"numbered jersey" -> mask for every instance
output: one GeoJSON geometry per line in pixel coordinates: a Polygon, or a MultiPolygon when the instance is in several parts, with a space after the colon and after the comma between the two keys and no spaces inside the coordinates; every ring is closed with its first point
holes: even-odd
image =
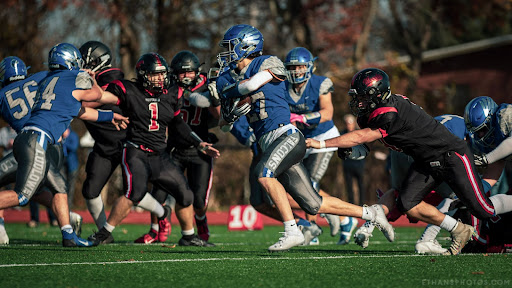
{"type": "MultiPolygon", "coordinates": [[[[209,113],[208,108],[201,108],[193,105],[187,100],[183,98],[183,104],[181,108],[181,115],[183,119],[200,138],[204,140],[208,139],[208,123],[209,113]]],[[[197,82],[195,87],[186,90],[179,86],[179,98],[186,93],[198,92],[200,93],[208,90],[206,76],[201,74],[197,82]]],[[[176,133],[173,131],[172,136],[170,132],[168,141],[169,147],[175,147],[181,149],[190,147],[190,142],[181,137],[177,137],[176,133]]]]}
{"type": "Polygon", "coordinates": [[[39,72],[23,80],[13,82],[0,90],[0,100],[2,116],[5,121],[18,133],[19,133],[30,117],[35,100],[38,84],[41,80],[47,76],[48,71],[42,71],[44,72],[39,72]]]}
{"type": "MultiPolygon", "coordinates": [[[[86,127],[95,141],[93,148],[95,152],[99,153],[105,157],[114,155],[122,150],[122,142],[120,142],[126,138],[126,130],[123,129],[119,130],[110,122],[101,122],[83,121],[86,127]]],[[[109,68],[96,74],[96,81],[101,88],[105,90],[109,83],[115,80],[124,79],[124,74],[120,69],[114,68],[109,68]]],[[[97,109],[106,110],[111,110],[116,113],[122,114],[120,107],[116,105],[107,104],[97,107],[97,109]]]]}
{"type": "Polygon", "coordinates": [[[435,117],[435,119],[445,126],[451,133],[464,140],[466,137],[468,133],[467,129],[465,125],[464,118],[460,116],[456,115],[444,114],[446,115],[442,115],[435,117]]]}
{"type": "MultiPolygon", "coordinates": [[[[285,81],[287,89],[287,99],[291,113],[304,114],[320,111],[320,96],[334,91],[333,84],[329,78],[312,74],[311,78],[307,82],[307,83],[301,87],[300,91],[296,92],[293,87],[293,84],[289,83],[289,81],[285,81]]],[[[307,126],[297,121],[297,128],[299,128],[306,138],[311,138],[324,133],[331,129],[335,123],[331,120],[315,125],[311,125],[307,126]]]]}
{"type": "Polygon", "coordinates": [[[290,123],[290,112],[286,98],[286,88],[283,80],[286,78],[286,71],[284,65],[281,60],[274,56],[260,56],[253,59],[249,65],[247,66],[238,74],[231,70],[221,74],[217,80],[217,88],[221,97],[226,97],[220,92],[226,87],[236,82],[250,78],[259,72],[267,70],[274,75],[274,79],[249,95],[251,98],[251,110],[246,116],[258,140],[263,135],[268,132],[290,123]]]}
{"type": "Polygon", "coordinates": [[[32,115],[25,125],[26,126],[36,127],[46,132],[52,139],[54,145],[70,124],[72,119],[77,116],[81,108],[81,102],[72,96],[73,90],[84,90],[91,89],[94,83],[92,78],[87,72],[80,70],[58,70],[49,72],[47,76],[39,83],[32,115]]]}
{"type": "Polygon", "coordinates": [[[127,80],[115,80],[108,85],[107,90],[117,96],[120,101],[119,105],[125,115],[129,117],[130,123],[128,127],[126,140],[131,142],[139,146],[141,145],[154,151],[161,152],[166,149],[166,135],[167,127],[174,121],[183,121],[180,116],[180,105],[178,102],[178,87],[174,86],[159,95],[153,95],[142,87],[139,83],[127,80]]]}
{"type": "Polygon", "coordinates": [[[430,116],[420,107],[410,101],[407,97],[400,95],[392,94],[389,99],[379,105],[371,113],[358,118],[358,123],[361,128],[365,128],[378,129],[382,135],[381,142],[390,148],[404,153],[412,157],[418,163],[422,163],[437,159],[446,152],[453,151],[463,155],[466,148],[465,141],[454,135],[443,125],[430,116]]]}

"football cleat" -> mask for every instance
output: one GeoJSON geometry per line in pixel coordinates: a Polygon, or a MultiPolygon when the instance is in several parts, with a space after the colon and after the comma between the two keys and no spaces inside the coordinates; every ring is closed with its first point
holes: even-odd
{"type": "Polygon", "coordinates": [[[186,239],[190,237],[182,236],[178,243],[179,246],[189,246],[208,247],[212,247],[216,246],[214,244],[203,240],[204,239],[199,238],[199,236],[194,234],[190,239],[186,239]]]}
{"type": "Polygon", "coordinates": [[[394,240],[395,235],[394,234],[394,230],[393,226],[389,223],[382,207],[383,206],[379,204],[375,204],[369,207],[372,208],[373,213],[373,219],[371,220],[372,224],[380,230],[384,235],[389,242],[393,242],[394,240]]]}
{"type": "Polygon", "coordinates": [[[336,215],[330,214],[325,214],[323,213],[319,215],[324,218],[325,218],[328,223],[330,227],[330,232],[332,237],[336,236],[340,230],[340,217],[336,215]]]}
{"type": "Polygon", "coordinates": [[[210,232],[209,233],[209,228],[207,223],[207,219],[199,220],[196,217],[196,224],[198,232],[198,235],[202,240],[207,241],[209,240],[210,232]]]}
{"type": "Polygon", "coordinates": [[[340,230],[341,230],[340,234],[340,238],[337,244],[339,245],[343,245],[348,244],[351,238],[352,233],[357,226],[358,222],[356,218],[347,216],[349,220],[349,223],[342,225],[340,225],[340,230]]]}
{"type": "Polygon", "coordinates": [[[156,240],[159,242],[166,242],[168,238],[171,233],[171,225],[168,219],[166,218],[162,220],[159,220],[158,222],[159,226],[159,230],[157,233],[156,240]]]}
{"type": "Polygon", "coordinates": [[[320,226],[313,222],[312,221],[310,226],[305,226],[299,225],[299,228],[304,236],[304,246],[310,245],[311,241],[315,238],[322,234],[323,231],[320,226]]]}
{"type": "Polygon", "coordinates": [[[354,235],[354,239],[355,243],[363,248],[367,248],[369,244],[369,238],[373,236],[372,233],[375,227],[370,221],[366,221],[355,233],[354,235]]]}
{"type": "Polygon", "coordinates": [[[5,245],[9,244],[9,238],[5,229],[5,227],[3,223],[1,224],[0,225],[0,245],[5,245]]]}
{"type": "Polygon", "coordinates": [[[88,240],[93,242],[95,247],[96,246],[102,244],[106,244],[113,243],[114,241],[112,234],[103,227],[100,230],[93,234],[88,237],[88,240]]]}
{"type": "Polygon", "coordinates": [[[460,219],[459,219],[456,227],[451,233],[452,242],[449,248],[443,255],[455,255],[459,254],[468,241],[470,241],[474,233],[474,227],[462,223],[460,219]]]}
{"type": "Polygon", "coordinates": [[[71,225],[77,236],[80,237],[81,235],[82,230],[82,226],[83,218],[78,214],[74,212],[70,212],[70,219],[71,225]]]}
{"type": "Polygon", "coordinates": [[[61,230],[62,236],[62,243],[63,247],[90,247],[95,246],[93,242],[88,240],[83,239],[77,236],[75,232],[69,233],[63,230],[61,230]]]}
{"type": "Polygon", "coordinates": [[[309,245],[319,245],[319,239],[320,238],[316,237],[314,238],[310,241],[309,245]]]}
{"type": "Polygon", "coordinates": [[[279,232],[283,234],[283,236],[279,238],[279,241],[268,248],[268,251],[271,252],[286,251],[293,247],[301,245],[305,242],[305,238],[303,234],[301,233],[293,234],[289,234],[285,232],[279,232]]]}
{"type": "Polygon", "coordinates": [[[151,231],[147,233],[138,238],[134,241],[134,243],[138,243],[149,244],[153,243],[157,241],[157,236],[155,236],[159,233],[156,230],[152,229],[149,230],[151,231]]]}
{"type": "Polygon", "coordinates": [[[415,246],[415,252],[419,254],[429,254],[436,255],[443,254],[447,252],[447,249],[443,248],[436,239],[428,240],[423,240],[420,238],[417,242],[415,246]]]}

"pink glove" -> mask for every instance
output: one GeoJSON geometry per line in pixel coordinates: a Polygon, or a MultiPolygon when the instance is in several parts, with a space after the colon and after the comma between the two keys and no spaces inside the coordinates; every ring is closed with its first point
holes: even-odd
{"type": "Polygon", "coordinates": [[[290,120],[293,124],[293,122],[298,122],[303,123],[307,126],[309,126],[305,121],[303,115],[292,113],[291,112],[290,120]]]}

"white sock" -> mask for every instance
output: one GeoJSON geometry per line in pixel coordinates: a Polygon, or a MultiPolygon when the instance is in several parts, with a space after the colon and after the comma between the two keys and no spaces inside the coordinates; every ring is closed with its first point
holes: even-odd
{"type": "Polygon", "coordinates": [[[420,239],[424,241],[428,241],[436,239],[437,236],[441,229],[441,227],[435,225],[429,224],[425,229],[420,239]]]}
{"type": "Polygon", "coordinates": [[[340,222],[340,225],[346,225],[350,223],[350,218],[351,217],[347,216],[340,222]]]}
{"type": "Polygon", "coordinates": [[[500,194],[499,194],[489,197],[494,207],[495,211],[495,215],[497,215],[505,213],[512,211],[512,195],[500,194]]]}
{"type": "Polygon", "coordinates": [[[107,231],[112,232],[115,228],[115,226],[110,225],[107,221],[104,226],[104,227],[107,231]]]}
{"type": "Polygon", "coordinates": [[[65,231],[67,233],[73,233],[73,230],[71,225],[70,224],[66,224],[68,225],[65,225],[61,227],[61,231],[65,231]]]}
{"type": "Polygon", "coordinates": [[[363,206],[362,208],[363,210],[361,219],[371,221],[374,217],[374,215],[373,208],[367,206],[363,206]]]}
{"type": "Polygon", "coordinates": [[[189,229],[191,230],[183,230],[182,229],[181,234],[185,236],[191,235],[194,235],[195,233],[194,229],[189,229]]]}
{"type": "Polygon", "coordinates": [[[158,232],[159,230],[159,224],[157,223],[152,223],[151,225],[151,229],[152,229],[158,232]]]}
{"type": "Polygon", "coordinates": [[[295,219],[291,220],[283,222],[284,226],[285,233],[296,234],[300,233],[300,230],[299,230],[297,225],[295,221],[295,219]]]}
{"type": "Polygon", "coordinates": [[[163,207],[150,193],[146,193],[142,200],[137,204],[137,206],[142,208],[155,214],[156,214],[158,218],[161,218],[164,214],[165,212],[163,207]]]}
{"type": "Polygon", "coordinates": [[[97,197],[92,199],[86,199],[86,203],[89,211],[91,215],[95,222],[96,226],[100,229],[104,226],[107,220],[106,217],[103,203],[101,196],[101,195],[97,197]]]}
{"type": "Polygon", "coordinates": [[[457,226],[458,221],[453,218],[453,217],[446,215],[445,216],[440,226],[440,228],[444,229],[450,232],[452,232],[457,226]]]}

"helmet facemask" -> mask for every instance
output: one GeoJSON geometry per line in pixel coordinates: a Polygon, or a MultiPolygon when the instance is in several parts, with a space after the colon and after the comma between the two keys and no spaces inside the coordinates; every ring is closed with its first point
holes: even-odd
{"type": "Polygon", "coordinates": [[[348,95],[351,97],[349,104],[352,114],[357,117],[363,116],[367,114],[371,111],[376,107],[376,103],[373,102],[371,97],[369,95],[365,94],[358,94],[356,89],[349,89],[348,95]]]}
{"type": "Polygon", "coordinates": [[[305,82],[311,78],[312,72],[313,64],[310,60],[310,62],[297,64],[298,65],[289,65],[285,68],[287,68],[287,77],[289,82],[292,83],[297,84],[305,82]],[[297,66],[301,66],[301,68],[297,69],[297,66]]]}

